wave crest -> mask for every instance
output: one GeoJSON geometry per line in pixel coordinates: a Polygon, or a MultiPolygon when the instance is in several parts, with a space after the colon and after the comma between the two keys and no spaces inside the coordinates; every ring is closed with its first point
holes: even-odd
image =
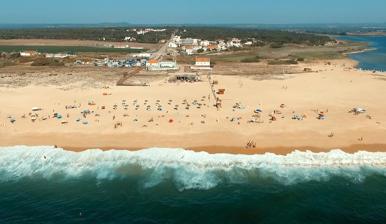
{"type": "Polygon", "coordinates": [[[154,148],[137,151],[119,151],[115,150],[105,151],[95,149],[82,152],[72,152],[48,146],[38,147],[15,146],[0,148],[0,181],[16,181],[22,178],[29,178],[38,177],[47,179],[58,178],[66,179],[71,178],[91,177],[100,180],[111,180],[117,178],[124,178],[132,176],[138,176],[144,179],[144,187],[154,187],[166,181],[172,181],[179,190],[198,189],[211,189],[222,183],[244,183],[259,178],[268,178],[287,185],[310,181],[326,181],[335,176],[343,177],[355,182],[362,181],[368,176],[374,174],[386,175],[386,153],[359,152],[352,154],[346,153],[340,150],[334,150],[324,153],[316,153],[295,151],[287,155],[277,155],[270,153],[258,155],[209,154],[205,152],[195,152],[182,149],[168,149],[154,148]]]}

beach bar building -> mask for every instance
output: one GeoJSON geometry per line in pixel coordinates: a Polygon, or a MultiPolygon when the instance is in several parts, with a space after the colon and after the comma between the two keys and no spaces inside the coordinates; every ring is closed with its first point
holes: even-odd
{"type": "Polygon", "coordinates": [[[200,76],[196,73],[179,73],[181,74],[177,74],[169,78],[169,82],[175,82],[179,81],[184,82],[197,82],[201,81],[201,80],[200,76]]]}
{"type": "Polygon", "coordinates": [[[211,62],[210,58],[204,57],[196,57],[194,65],[190,68],[193,70],[209,70],[213,69],[211,67],[211,62]]]}

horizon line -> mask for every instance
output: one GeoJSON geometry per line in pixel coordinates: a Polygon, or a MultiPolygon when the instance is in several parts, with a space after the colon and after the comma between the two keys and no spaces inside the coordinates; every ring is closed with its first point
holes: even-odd
{"type": "Polygon", "coordinates": [[[304,22],[306,23],[201,23],[197,22],[197,23],[193,22],[183,23],[142,23],[120,22],[96,22],[88,23],[90,22],[78,23],[67,22],[53,23],[27,23],[29,22],[21,23],[1,23],[0,21],[0,25],[93,25],[114,24],[119,25],[117,24],[134,25],[367,25],[371,24],[376,25],[386,25],[386,21],[384,22],[333,22],[335,23],[327,22],[310,23],[304,22]]]}

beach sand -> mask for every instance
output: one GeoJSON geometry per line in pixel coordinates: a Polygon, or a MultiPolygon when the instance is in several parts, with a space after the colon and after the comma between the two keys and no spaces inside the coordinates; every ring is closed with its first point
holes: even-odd
{"type": "Polygon", "coordinates": [[[154,147],[175,147],[215,153],[236,153],[249,154],[270,152],[283,154],[296,150],[328,151],[339,148],[349,152],[361,150],[372,151],[386,151],[386,104],[384,98],[386,94],[386,84],[385,75],[354,69],[355,62],[348,60],[333,60],[331,65],[321,62],[303,65],[317,72],[293,74],[283,74],[280,78],[274,77],[261,80],[258,76],[216,75],[216,67],[212,77],[219,82],[214,89],[225,89],[225,95],[218,95],[222,102],[222,107],[218,109],[214,107],[215,101],[207,77],[202,75],[202,82],[194,83],[169,83],[166,78],[154,79],[148,87],[118,87],[110,84],[108,89],[97,85],[74,87],[74,83],[68,82],[56,85],[32,84],[17,88],[3,85],[0,89],[0,146],[25,145],[52,145],[76,151],[94,148],[107,149],[124,149],[133,150],[154,147]],[[356,106],[366,109],[365,113],[357,115],[348,112],[356,106]],[[35,107],[41,108],[40,112],[31,110],[35,107]],[[262,109],[261,113],[254,112],[257,108],[262,109]],[[324,120],[317,119],[322,113],[324,120]]]}

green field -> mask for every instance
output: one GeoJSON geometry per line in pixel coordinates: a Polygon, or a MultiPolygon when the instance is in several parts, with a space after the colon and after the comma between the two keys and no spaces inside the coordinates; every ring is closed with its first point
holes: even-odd
{"type": "Polygon", "coordinates": [[[41,53],[89,53],[93,52],[98,53],[137,53],[145,51],[147,49],[134,49],[126,48],[128,49],[110,48],[95,47],[79,46],[20,46],[4,45],[0,45],[0,52],[8,52],[6,53],[15,52],[19,52],[28,50],[32,50],[37,51],[41,53]]]}

